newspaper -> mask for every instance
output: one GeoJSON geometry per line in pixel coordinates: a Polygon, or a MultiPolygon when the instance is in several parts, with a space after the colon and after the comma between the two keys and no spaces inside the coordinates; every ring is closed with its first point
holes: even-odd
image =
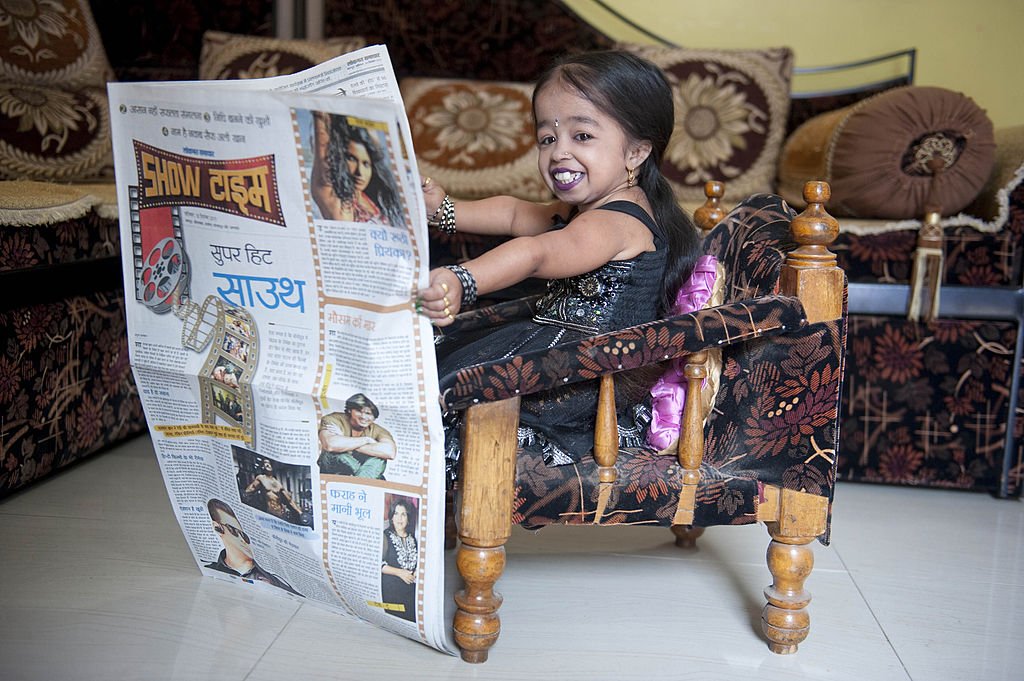
{"type": "Polygon", "coordinates": [[[408,123],[386,47],[373,45],[294,75],[256,80],[109,84],[131,363],[165,484],[178,521],[202,573],[322,606],[367,621],[449,653],[456,652],[444,615],[444,459],[432,327],[414,308],[415,290],[426,286],[429,264],[425,212],[408,123]],[[357,187],[348,212],[324,214],[314,196],[315,121],[361,133],[362,147],[348,146],[332,177],[349,170],[357,187]],[[360,188],[355,166],[368,167],[377,202],[360,188]]]}

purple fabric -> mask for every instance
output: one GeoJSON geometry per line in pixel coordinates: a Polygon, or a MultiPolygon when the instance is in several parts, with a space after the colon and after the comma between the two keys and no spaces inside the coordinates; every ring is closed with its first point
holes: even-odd
{"type": "MultiPolygon", "coordinates": [[[[652,401],[652,420],[647,439],[650,446],[660,450],[670,446],[678,436],[680,428],[679,423],[685,402],[687,389],[684,372],[686,360],[682,358],[674,359],[668,368],[651,389],[652,401]]],[[[673,315],[686,314],[703,308],[711,297],[716,277],[717,259],[711,255],[704,255],[697,260],[690,278],[679,290],[672,311],[673,315]]]]}

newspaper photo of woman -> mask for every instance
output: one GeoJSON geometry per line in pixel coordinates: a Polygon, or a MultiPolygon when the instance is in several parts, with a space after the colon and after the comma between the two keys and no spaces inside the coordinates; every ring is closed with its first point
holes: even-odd
{"type": "Polygon", "coordinates": [[[389,517],[383,532],[383,545],[381,575],[381,596],[385,611],[389,614],[412,622],[416,620],[415,595],[416,591],[416,576],[418,565],[418,544],[414,535],[417,524],[417,506],[413,498],[388,495],[391,499],[389,517]]]}
{"type": "Polygon", "coordinates": [[[323,219],[363,222],[400,226],[404,223],[402,209],[396,182],[385,154],[381,148],[382,142],[368,127],[353,124],[347,116],[313,112],[313,125],[311,194],[323,219]]]}

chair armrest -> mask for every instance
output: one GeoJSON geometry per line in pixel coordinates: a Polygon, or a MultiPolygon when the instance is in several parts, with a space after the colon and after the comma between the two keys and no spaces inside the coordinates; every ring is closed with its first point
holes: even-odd
{"type": "Polygon", "coordinates": [[[541,298],[540,294],[502,302],[485,307],[471,310],[457,315],[454,323],[446,327],[436,327],[434,337],[454,336],[462,332],[471,331],[481,328],[494,326],[525,318],[532,317],[535,312],[536,302],[541,298]]]}
{"type": "Polygon", "coordinates": [[[713,307],[575,341],[561,343],[552,347],[464,368],[442,381],[440,386],[442,401],[446,409],[462,409],[477,403],[503,400],[601,376],[662,362],[710,348],[723,347],[757,337],[783,334],[802,327],[807,323],[802,303],[795,297],[772,295],[713,307]]]}

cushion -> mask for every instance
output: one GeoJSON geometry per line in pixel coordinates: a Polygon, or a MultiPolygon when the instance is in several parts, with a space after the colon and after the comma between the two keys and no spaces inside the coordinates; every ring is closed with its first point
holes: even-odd
{"type": "Polygon", "coordinates": [[[1005,209],[1006,196],[1000,196],[1001,192],[1005,193],[1015,186],[1024,170],[1024,124],[995,130],[996,153],[993,169],[988,180],[974,201],[966,210],[968,214],[990,221],[997,220],[1005,209]]]}
{"type": "Polygon", "coordinates": [[[233,34],[219,31],[206,31],[203,35],[203,42],[200,55],[199,79],[242,79],[270,77],[295,73],[333,58],[366,46],[365,38],[358,36],[339,37],[322,40],[293,40],[233,34]]]}
{"type": "Polygon", "coordinates": [[[499,194],[510,195],[533,201],[544,201],[552,198],[538,170],[531,101],[533,86],[523,83],[454,79],[406,78],[401,81],[400,87],[410,123],[418,165],[422,175],[429,176],[453,196],[461,198],[478,198],[499,194]]]}
{"type": "MultiPolygon", "coordinates": [[[[650,389],[651,401],[651,421],[647,435],[647,445],[664,453],[674,453],[677,443],[688,390],[686,371],[687,358],[677,358],[670,361],[661,375],[650,389]]],[[[677,293],[671,315],[687,314],[702,308],[719,306],[724,298],[724,269],[713,255],[703,255],[697,259],[690,276],[677,293]]],[[[708,359],[709,371],[702,384],[705,412],[714,402],[714,396],[720,381],[721,359],[721,348],[711,348],[708,359]]]]}
{"type": "Polygon", "coordinates": [[[709,180],[725,181],[727,199],[737,201],[751,194],[773,191],[778,157],[784,139],[789,107],[793,57],[791,49],[782,47],[757,50],[721,50],[622,45],[626,48],[650,60],[662,68],[674,90],[676,127],[663,163],[663,171],[676,191],[677,197],[684,202],[703,201],[703,184],[709,180]]]}
{"type": "Polygon", "coordinates": [[[49,0],[45,2],[21,2],[0,4],[0,27],[3,27],[4,40],[0,42],[0,82],[71,88],[86,86],[103,87],[108,80],[113,80],[113,73],[104,50],[99,32],[87,2],[83,0],[49,0]]]}
{"type": "MultiPolygon", "coordinates": [[[[117,195],[115,182],[109,181],[91,184],[83,183],[68,184],[45,181],[18,180],[0,182],[0,224],[6,228],[17,227],[34,227],[81,219],[93,211],[106,220],[116,220],[118,216],[116,203],[117,195]]],[[[22,265],[32,265],[34,261],[23,249],[12,246],[7,239],[18,230],[2,229],[0,233],[0,271],[11,268],[16,269],[22,265]]],[[[42,241],[36,238],[31,245],[38,249],[42,241]]],[[[110,252],[102,255],[117,255],[117,248],[110,252]]],[[[113,228],[117,229],[116,221],[113,228]]]]}
{"type": "Polygon", "coordinates": [[[830,213],[840,217],[899,219],[921,218],[931,190],[932,176],[926,162],[935,154],[945,162],[937,185],[942,215],[954,214],[966,207],[977,195],[991,173],[995,157],[993,127],[985,112],[968,96],[939,87],[906,86],[887,91],[842,109],[813,117],[798,128],[786,141],[779,164],[779,192],[794,205],[803,206],[801,193],[804,182],[811,179],[825,180],[831,185],[830,213]]]}
{"type": "Polygon", "coordinates": [[[85,87],[78,89],[0,83],[0,178],[65,181],[113,178],[113,164],[108,102],[105,87],[85,87]]]}

